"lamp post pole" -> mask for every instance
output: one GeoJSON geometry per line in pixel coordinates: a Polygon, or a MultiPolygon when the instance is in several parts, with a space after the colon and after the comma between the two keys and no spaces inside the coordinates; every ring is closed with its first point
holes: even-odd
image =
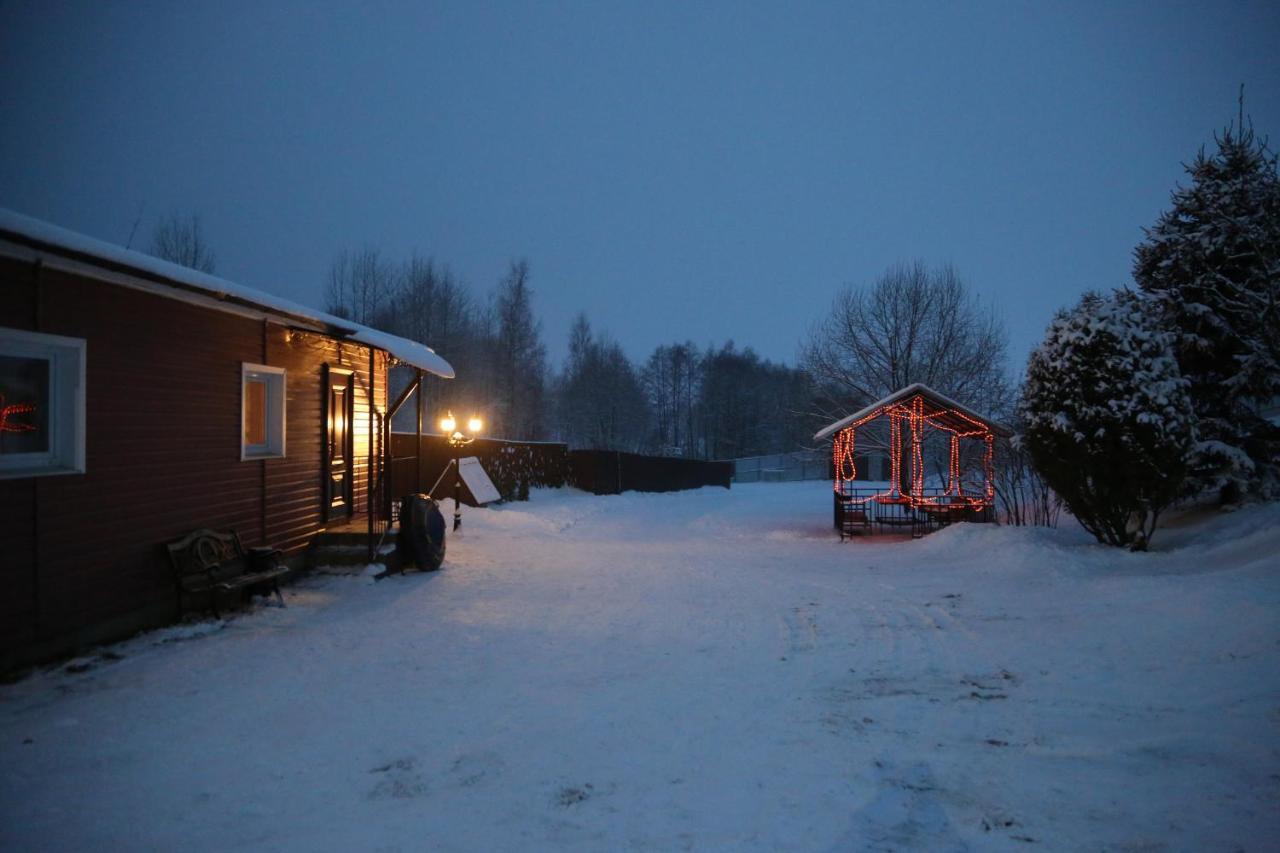
{"type": "Polygon", "coordinates": [[[460,529],[461,523],[460,500],[461,481],[460,468],[460,461],[461,445],[454,444],[454,459],[455,477],[454,500],[455,504],[452,530],[456,531],[460,529]]]}
{"type": "Polygon", "coordinates": [[[440,422],[440,427],[447,437],[448,442],[453,451],[453,464],[455,469],[453,530],[458,531],[461,525],[460,497],[462,481],[460,470],[460,460],[462,448],[472,443],[483,426],[481,419],[474,415],[469,420],[467,424],[468,433],[463,433],[450,410],[440,422]]]}

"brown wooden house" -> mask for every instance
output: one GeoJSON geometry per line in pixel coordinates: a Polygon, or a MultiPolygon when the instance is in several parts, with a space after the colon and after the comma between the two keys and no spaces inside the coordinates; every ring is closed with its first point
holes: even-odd
{"type": "Polygon", "coordinates": [[[388,367],[399,362],[446,379],[454,376],[451,366],[427,347],[264,293],[0,210],[0,670],[173,620],[177,595],[163,544],[201,527],[236,529],[246,546],[274,545],[296,560],[318,532],[340,525],[382,524],[381,461],[386,444],[388,367]]]}

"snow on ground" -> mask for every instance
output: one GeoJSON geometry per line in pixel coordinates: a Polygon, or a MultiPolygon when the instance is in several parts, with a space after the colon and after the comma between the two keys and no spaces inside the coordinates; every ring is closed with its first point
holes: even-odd
{"type": "Polygon", "coordinates": [[[9,850],[1122,850],[1275,850],[1280,823],[1280,505],[1256,508],[1159,534],[1156,554],[1133,554],[1099,547],[1078,532],[961,525],[917,541],[838,541],[829,528],[830,495],[823,483],[749,485],[668,495],[589,496],[570,491],[536,493],[532,503],[468,511],[441,573],[374,580],[368,575],[312,577],[288,590],[288,609],[260,607],[232,619],[155,632],[0,689],[0,849],[9,850]]]}

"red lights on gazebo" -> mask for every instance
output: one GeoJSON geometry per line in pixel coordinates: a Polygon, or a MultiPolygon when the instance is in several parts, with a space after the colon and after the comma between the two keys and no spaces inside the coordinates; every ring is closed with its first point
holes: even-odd
{"type": "Polygon", "coordinates": [[[814,440],[833,439],[834,486],[836,501],[836,523],[842,534],[850,531],[850,518],[868,528],[873,521],[882,524],[912,524],[912,531],[958,520],[989,521],[994,501],[994,442],[997,435],[1010,435],[1010,431],[921,384],[911,385],[817,432],[814,440]],[[856,448],[858,428],[887,418],[890,479],[887,490],[860,489],[851,485],[858,477],[856,448]],[[924,444],[928,436],[937,433],[947,436],[947,474],[942,487],[926,487],[924,444]],[[966,491],[962,474],[962,441],[982,441],[982,485],[966,491]],[[903,477],[903,464],[907,465],[910,477],[903,477]]]}

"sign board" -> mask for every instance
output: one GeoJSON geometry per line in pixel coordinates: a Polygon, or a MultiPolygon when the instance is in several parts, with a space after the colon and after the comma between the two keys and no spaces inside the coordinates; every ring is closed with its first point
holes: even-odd
{"type": "Polygon", "coordinates": [[[476,457],[467,457],[459,460],[459,470],[461,478],[471,493],[477,504],[482,505],[488,503],[499,501],[502,497],[476,457]]]}

